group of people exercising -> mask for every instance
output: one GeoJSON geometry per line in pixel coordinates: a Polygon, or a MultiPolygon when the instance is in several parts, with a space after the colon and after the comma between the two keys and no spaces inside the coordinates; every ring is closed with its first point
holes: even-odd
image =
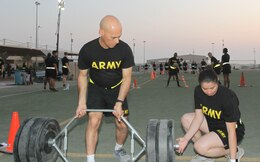
{"type": "MultiPolygon", "coordinates": [[[[131,157],[127,153],[123,147],[128,135],[128,128],[121,120],[121,116],[127,117],[129,114],[127,97],[131,84],[132,68],[135,64],[133,55],[130,46],[126,43],[120,40],[122,33],[122,26],[119,20],[115,16],[107,15],[100,20],[99,29],[99,37],[85,44],[80,51],[78,61],[79,72],[78,81],[78,102],[76,110],[76,115],[79,119],[87,114],[88,120],[86,130],[86,150],[87,162],[95,162],[95,154],[98,141],[98,134],[103,116],[103,112],[92,111],[87,113],[87,109],[114,109],[113,114],[105,114],[105,116],[114,116],[116,129],[115,132],[115,139],[114,156],[121,162],[131,162],[131,157]]],[[[238,146],[244,136],[245,128],[241,118],[241,114],[239,108],[239,101],[235,93],[231,90],[219,84],[218,76],[214,70],[215,66],[206,68],[200,72],[198,78],[199,84],[195,89],[194,94],[195,106],[194,104],[195,112],[184,114],[181,119],[181,123],[186,133],[183,137],[177,139],[179,146],[177,152],[183,153],[189,142],[193,141],[195,150],[198,155],[191,160],[193,162],[213,162],[214,158],[226,156],[230,162],[240,161],[245,151],[238,146]]],[[[173,57],[169,59],[169,76],[173,75],[177,77],[178,65],[177,52],[173,57]]]]}

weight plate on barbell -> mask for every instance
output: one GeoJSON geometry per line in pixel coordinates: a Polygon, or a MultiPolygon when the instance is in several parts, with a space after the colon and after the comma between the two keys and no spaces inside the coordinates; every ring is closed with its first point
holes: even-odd
{"type": "Polygon", "coordinates": [[[168,149],[169,147],[168,151],[171,152],[167,155],[169,155],[169,159],[172,159],[172,162],[175,161],[175,150],[174,146],[176,141],[175,138],[175,133],[174,120],[171,120],[171,126],[168,128],[170,128],[169,133],[171,133],[168,137],[168,149]]]}
{"type": "Polygon", "coordinates": [[[174,135],[173,128],[173,120],[163,119],[159,121],[159,128],[157,129],[158,139],[158,154],[159,162],[173,162],[175,157],[174,158],[173,139],[173,133],[174,135]]]}
{"type": "Polygon", "coordinates": [[[19,155],[19,152],[18,147],[21,135],[23,129],[26,124],[31,118],[27,118],[29,119],[24,120],[20,126],[16,134],[15,138],[13,151],[14,161],[17,162],[21,162],[19,155]]]}
{"type": "Polygon", "coordinates": [[[29,159],[27,158],[27,154],[29,138],[28,138],[31,126],[35,123],[33,122],[38,118],[31,118],[27,120],[26,119],[23,126],[18,129],[20,129],[19,132],[21,133],[16,134],[17,137],[15,139],[15,147],[14,149],[16,150],[14,156],[15,158],[16,156],[16,162],[29,162],[29,159]]]}
{"type": "Polygon", "coordinates": [[[158,141],[157,132],[159,120],[157,119],[150,119],[147,127],[146,136],[146,161],[149,162],[158,162],[158,141]]]}
{"type": "Polygon", "coordinates": [[[38,135],[42,126],[49,118],[43,117],[41,118],[37,118],[34,122],[30,129],[29,135],[28,138],[29,142],[28,143],[28,149],[26,150],[27,160],[28,158],[30,162],[38,162],[36,155],[36,145],[38,141],[37,138],[37,133],[38,135]]]}
{"type": "MultiPolygon", "coordinates": [[[[39,131],[36,138],[36,155],[38,162],[53,162],[57,160],[58,156],[58,152],[52,146],[48,144],[48,141],[53,139],[58,135],[60,131],[60,127],[58,122],[55,119],[49,118],[43,124],[39,130],[39,131]]],[[[61,145],[61,140],[59,139],[57,139],[56,143],[59,148],[61,145]]]]}

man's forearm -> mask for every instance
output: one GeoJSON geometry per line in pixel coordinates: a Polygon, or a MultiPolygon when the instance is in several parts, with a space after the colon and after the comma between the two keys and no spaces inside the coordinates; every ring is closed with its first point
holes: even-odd
{"type": "Polygon", "coordinates": [[[78,105],[86,104],[86,100],[87,86],[88,85],[87,81],[87,77],[81,76],[79,76],[78,79],[78,96],[79,94],[78,101],[78,105]]]}

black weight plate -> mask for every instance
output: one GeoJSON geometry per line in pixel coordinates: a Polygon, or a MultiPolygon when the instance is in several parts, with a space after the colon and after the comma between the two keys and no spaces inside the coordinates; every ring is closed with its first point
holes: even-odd
{"type": "Polygon", "coordinates": [[[20,136],[18,144],[18,152],[19,158],[21,162],[29,162],[26,156],[26,153],[29,148],[28,144],[30,139],[28,138],[29,136],[29,134],[31,127],[34,123],[34,121],[38,118],[31,118],[31,119],[27,121],[22,130],[20,136]]]}
{"type": "Polygon", "coordinates": [[[30,139],[28,143],[28,150],[27,148],[26,154],[28,161],[33,162],[37,162],[36,151],[36,146],[37,142],[38,142],[36,138],[38,133],[41,131],[41,128],[43,124],[47,119],[48,121],[48,118],[40,117],[42,118],[37,118],[34,122],[30,129],[28,138],[30,139]]]}
{"type": "Polygon", "coordinates": [[[159,120],[157,119],[150,119],[147,127],[146,136],[146,162],[158,162],[158,141],[157,132],[159,120]]]}
{"type": "MultiPolygon", "coordinates": [[[[54,162],[56,161],[58,157],[58,153],[53,147],[48,144],[48,142],[50,139],[54,139],[59,133],[60,132],[60,128],[59,123],[54,119],[50,118],[44,122],[36,138],[37,143],[36,144],[36,154],[38,162],[54,162]]],[[[61,145],[61,141],[59,138],[56,142],[57,146],[60,147],[61,145]]]]}
{"type": "Polygon", "coordinates": [[[13,151],[14,161],[17,162],[21,162],[18,151],[18,147],[21,134],[21,133],[23,129],[26,124],[31,118],[27,118],[29,119],[24,120],[20,126],[16,134],[15,138],[13,151]]]}
{"type": "Polygon", "coordinates": [[[175,161],[175,150],[174,145],[176,141],[175,138],[175,133],[174,124],[174,120],[171,120],[171,123],[169,128],[171,129],[170,133],[171,133],[168,137],[168,156],[170,160],[168,161],[173,162],[175,161]]]}
{"type": "Polygon", "coordinates": [[[160,119],[159,125],[159,129],[157,130],[158,140],[158,147],[159,155],[158,153],[159,162],[168,162],[168,136],[169,132],[168,127],[168,122],[170,122],[166,119],[162,119],[161,121],[160,119]]]}
{"type": "Polygon", "coordinates": [[[173,140],[173,131],[172,133],[173,127],[173,120],[163,119],[161,120],[160,120],[158,132],[158,152],[159,162],[173,162],[175,157],[174,158],[173,140]]]}

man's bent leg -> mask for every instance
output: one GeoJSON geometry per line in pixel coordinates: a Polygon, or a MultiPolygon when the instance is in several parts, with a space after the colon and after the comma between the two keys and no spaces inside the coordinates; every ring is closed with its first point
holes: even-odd
{"type": "Polygon", "coordinates": [[[116,119],[115,118],[116,126],[116,141],[115,150],[114,154],[117,159],[121,162],[127,162],[131,161],[130,158],[130,154],[129,156],[123,148],[123,146],[127,138],[128,134],[128,128],[126,124],[122,121],[120,122],[116,119]]]}
{"type": "Polygon", "coordinates": [[[122,121],[119,122],[116,118],[115,120],[116,124],[116,141],[118,144],[123,145],[125,142],[127,138],[128,134],[128,128],[126,124],[122,121]]]}

